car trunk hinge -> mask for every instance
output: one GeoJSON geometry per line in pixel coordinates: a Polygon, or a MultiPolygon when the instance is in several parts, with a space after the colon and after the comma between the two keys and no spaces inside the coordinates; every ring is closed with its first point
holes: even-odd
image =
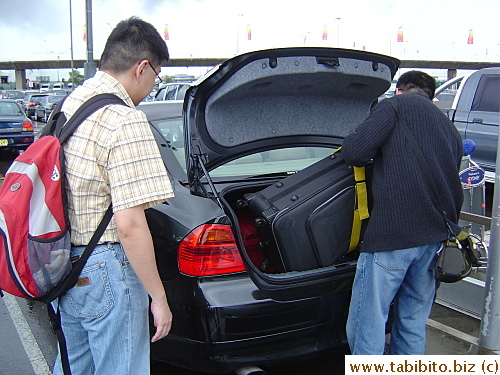
{"type": "MultiPolygon", "coordinates": [[[[206,160],[206,154],[194,154],[193,156],[195,164],[196,165],[200,167],[207,179],[207,181],[217,202],[220,207],[224,210],[224,207],[221,201],[218,193],[208,172],[203,161],[203,156],[206,160]]],[[[195,180],[197,185],[206,193],[206,191],[202,185],[200,181],[200,174],[198,171],[195,180]]],[[[198,167],[195,168],[198,170],[198,167]]],[[[199,190],[201,189],[196,189],[199,190]]]]}

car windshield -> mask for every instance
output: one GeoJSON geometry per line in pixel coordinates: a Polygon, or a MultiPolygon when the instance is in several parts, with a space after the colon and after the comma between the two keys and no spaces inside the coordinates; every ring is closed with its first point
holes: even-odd
{"type": "MultiPolygon", "coordinates": [[[[210,176],[214,178],[223,177],[244,177],[274,174],[293,173],[302,169],[320,160],[333,152],[335,148],[319,147],[294,147],[290,148],[280,149],[259,152],[251,155],[245,156],[233,161],[227,163],[217,168],[210,172],[210,176]]],[[[174,119],[163,119],[152,122],[160,131],[171,148],[179,163],[186,172],[186,167],[182,118],[176,118],[174,119]]]]}
{"type": "Polygon", "coordinates": [[[16,103],[8,102],[0,102],[0,116],[19,116],[23,114],[22,110],[21,109],[16,103]]]}

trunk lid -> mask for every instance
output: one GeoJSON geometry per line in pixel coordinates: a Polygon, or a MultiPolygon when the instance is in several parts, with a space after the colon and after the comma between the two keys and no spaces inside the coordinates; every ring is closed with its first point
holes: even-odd
{"type": "Polygon", "coordinates": [[[285,48],[251,52],[231,59],[223,63],[211,74],[200,82],[193,85],[187,92],[184,111],[186,134],[186,151],[187,172],[191,183],[205,174],[196,161],[202,157],[208,172],[232,160],[264,150],[289,147],[297,144],[320,145],[339,144],[344,137],[369,114],[373,102],[388,89],[399,65],[399,60],[386,56],[362,51],[328,48],[285,48]]]}

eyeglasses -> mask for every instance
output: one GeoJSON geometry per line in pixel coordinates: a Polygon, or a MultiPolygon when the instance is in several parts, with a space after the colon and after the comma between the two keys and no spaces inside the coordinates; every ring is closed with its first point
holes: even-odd
{"type": "Polygon", "coordinates": [[[153,67],[152,65],[148,60],[148,63],[151,68],[155,74],[156,75],[155,80],[155,85],[158,85],[164,81],[162,79],[153,67]]]}

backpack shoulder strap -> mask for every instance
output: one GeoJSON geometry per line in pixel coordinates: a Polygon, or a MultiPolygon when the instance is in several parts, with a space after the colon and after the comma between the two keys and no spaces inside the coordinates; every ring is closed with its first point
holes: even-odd
{"type": "Polygon", "coordinates": [[[126,105],[124,101],[115,95],[108,93],[103,94],[99,94],[91,98],[82,104],[70,119],[65,124],[64,121],[57,121],[53,134],[60,139],[60,143],[64,144],[82,122],[99,109],[107,105],[113,104],[126,105]]]}

